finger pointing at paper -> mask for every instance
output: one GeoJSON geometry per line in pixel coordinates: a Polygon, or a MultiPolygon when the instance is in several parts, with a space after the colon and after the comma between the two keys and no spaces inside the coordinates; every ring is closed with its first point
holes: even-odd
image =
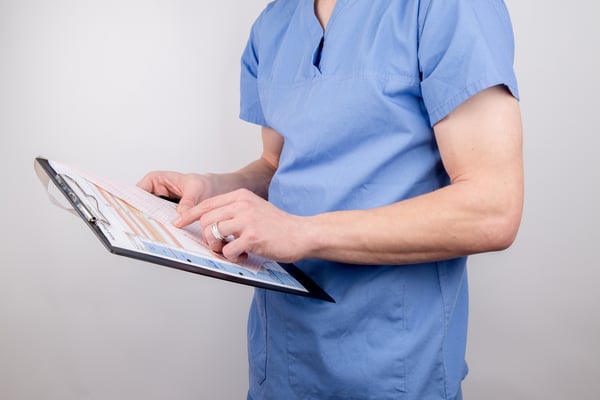
{"type": "Polygon", "coordinates": [[[267,201],[247,189],[240,189],[232,192],[210,198],[203,201],[186,211],[182,212],[180,218],[173,222],[176,227],[182,227],[199,220],[202,227],[204,240],[213,251],[220,252],[228,259],[234,262],[238,262],[244,259],[248,253],[254,253],[277,261],[292,262],[301,259],[304,255],[302,251],[306,236],[301,233],[305,231],[307,218],[296,216],[283,212],[267,201]],[[226,237],[231,236],[233,240],[226,241],[218,237],[226,237]]]}
{"type": "Polygon", "coordinates": [[[143,189],[158,196],[180,199],[177,210],[180,213],[194,206],[204,199],[210,196],[214,192],[213,188],[214,184],[210,181],[210,175],[189,174],[167,171],[153,171],[144,176],[137,185],[143,189]]]}

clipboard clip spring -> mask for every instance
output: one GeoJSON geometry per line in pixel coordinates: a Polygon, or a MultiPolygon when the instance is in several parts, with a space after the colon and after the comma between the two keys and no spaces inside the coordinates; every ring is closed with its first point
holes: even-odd
{"type": "Polygon", "coordinates": [[[88,221],[89,222],[94,224],[101,223],[110,227],[110,223],[100,210],[98,201],[96,197],[85,192],[76,180],[65,174],[57,174],[57,177],[62,180],[61,185],[64,183],[63,188],[69,196],[72,201],[83,214],[88,221]],[[90,199],[97,215],[94,215],[75,193],[70,188],[68,184],[64,181],[67,180],[77,188],[79,192],[83,194],[86,198],[90,199]]]}

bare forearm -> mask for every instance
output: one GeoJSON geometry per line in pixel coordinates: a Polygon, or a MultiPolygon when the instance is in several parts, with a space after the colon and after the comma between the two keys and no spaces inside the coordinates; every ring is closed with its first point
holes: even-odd
{"type": "Polygon", "coordinates": [[[283,137],[271,128],[266,127],[262,127],[261,136],[262,134],[263,149],[261,157],[236,172],[225,174],[215,174],[209,175],[217,189],[212,195],[217,195],[231,192],[238,189],[246,189],[267,200],[268,188],[274,174],[277,169],[280,155],[283,144],[283,137]]]}
{"type": "Polygon", "coordinates": [[[521,216],[521,196],[516,196],[494,199],[478,192],[477,188],[468,184],[455,184],[432,193],[385,207],[361,211],[347,211],[321,214],[306,221],[307,233],[304,238],[306,257],[327,259],[341,262],[367,264],[406,264],[442,260],[477,253],[504,249],[510,245],[514,239],[521,216]]]}
{"type": "Polygon", "coordinates": [[[275,171],[275,167],[266,160],[261,158],[236,171],[231,173],[221,174],[212,174],[208,175],[216,182],[216,194],[221,194],[244,188],[249,190],[261,197],[266,199],[269,185],[275,171]]]}

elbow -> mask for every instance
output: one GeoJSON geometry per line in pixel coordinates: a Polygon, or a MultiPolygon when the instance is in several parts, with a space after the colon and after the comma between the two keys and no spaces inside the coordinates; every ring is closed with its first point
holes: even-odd
{"type": "Polygon", "coordinates": [[[498,223],[498,227],[496,228],[494,238],[490,241],[491,249],[490,251],[500,251],[508,249],[512,245],[516,239],[518,232],[520,224],[520,217],[509,216],[502,221],[498,223]]]}
{"type": "Polygon", "coordinates": [[[524,195],[522,179],[514,179],[515,185],[501,185],[502,190],[481,191],[487,195],[480,197],[475,197],[478,201],[470,204],[475,206],[473,216],[478,220],[475,225],[473,241],[476,247],[475,252],[479,253],[501,251],[508,249],[515,241],[518,233],[522,218],[524,199],[524,195]]]}
{"type": "Polygon", "coordinates": [[[477,252],[489,252],[506,250],[513,244],[517,236],[521,220],[521,207],[517,209],[509,210],[499,213],[483,222],[481,228],[479,236],[479,248],[477,252]]]}

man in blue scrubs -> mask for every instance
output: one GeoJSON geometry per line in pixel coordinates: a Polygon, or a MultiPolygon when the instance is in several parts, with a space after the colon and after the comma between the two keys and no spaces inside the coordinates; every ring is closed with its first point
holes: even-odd
{"type": "Polygon", "coordinates": [[[521,125],[513,63],[513,37],[508,13],[502,0],[280,0],[270,3],[256,21],[242,59],[241,118],[261,126],[264,152],[258,160],[231,174],[184,175],[172,172],[150,172],[139,185],[159,195],[181,196],[179,227],[200,220],[209,246],[235,262],[250,251],[283,262],[293,262],[335,298],[336,304],[259,289],[255,293],[248,324],[250,375],[249,399],[399,399],[414,400],[461,399],[461,382],[468,370],[465,361],[468,295],[465,263],[468,254],[505,249],[514,241],[522,210],[521,125]],[[233,234],[234,241],[219,240],[233,234]]]}

